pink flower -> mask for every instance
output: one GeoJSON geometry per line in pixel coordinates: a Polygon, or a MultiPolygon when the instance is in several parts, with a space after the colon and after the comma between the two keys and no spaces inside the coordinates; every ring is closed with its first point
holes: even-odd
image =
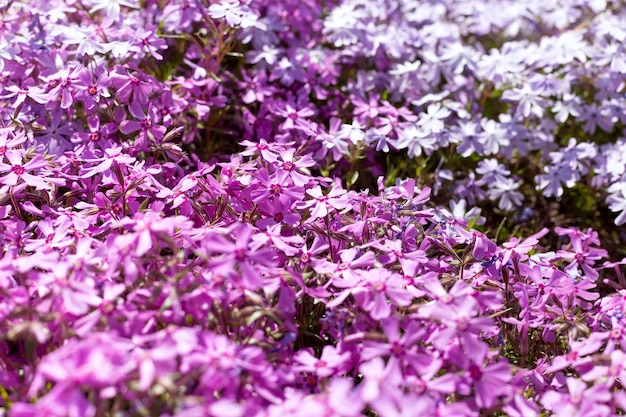
{"type": "Polygon", "coordinates": [[[263,287],[263,279],[259,270],[259,266],[273,266],[275,255],[271,249],[266,247],[260,248],[254,245],[252,238],[253,228],[245,223],[233,224],[229,229],[232,231],[234,242],[217,233],[210,234],[203,241],[198,254],[208,259],[210,267],[214,269],[215,273],[228,276],[239,271],[244,287],[250,290],[255,290],[263,287]]]}
{"type": "Polygon", "coordinates": [[[509,382],[511,379],[510,365],[505,359],[493,364],[482,368],[473,363],[467,368],[467,376],[473,385],[475,390],[475,395],[474,399],[478,407],[483,408],[489,408],[495,405],[499,396],[508,395],[510,391],[509,382]]]}
{"type": "Polygon", "coordinates": [[[40,155],[36,155],[31,159],[24,163],[24,151],[20,150],[7,150],[5,156],[9,163],[0,162],[0,173],[5,173],[0,179],[0,183],[9,186],[14,186],[22,183],[34,187],[38,190],[50,189],[54,185],[61,185],[65,184],[65,180],[44,175],[42,168],[48,167],[48,162],[40,155]]]}
{"type": "Polygon", "coordinates": [[[98,173],[103,173],[109,170],[113,164],[115,162],[122,165],[130,164],[135,162],[135,158],[122,152],[122,147],[111,147],[104,150],[105,156],[97,159],[88,159],[84,162],[100,162],[100,163],[89,168],[86,172],[81,175],[81,178],[88,178],[93,176],[98,173]]]}
{"type": "Polygon", "coordinates": [[[567,388],[567,392],[548,391],[541,397],[540,401],[547,409],[552,411],[556,417],[602,417],[610,415],[610,410],[608,406],[602,403],[607,402],[611,400],[611,395],[607,386],[600,384],[589,387],[587,383],[579,379],[572,377],[568,377],[566,381],[567,388]]]}
{"type": "Polygon", "coordinates": [[[335,184],[327,195],[323,194],[320,186],[319,185],[307,190],[305,193],[314,198],[298,205],[299,209],[314,207],[311,211],[310,216],[306,223],[311,222],[316,219],[323,218],[328,215],[328,214],[331,209],[342,210],[349,206],[348,202],[345,196],[346,190],[335,184]]]}
{"type": "Polygon", "coordinates": [[[294,361],[300,365],[294,365],[294,370],[301,372],[309,372],[314,374],[321,378],[325,378],[339,373],[345,371],[347,366],[349,365],[350,353],[348,352],[339,353],[339,349],[333,346],[325,346],[319,359],[314,356],[309,350],[300,350],[294,359],[294,361]]]}
{"type": "Polygon", "coordinates": [[[133,42],[133,44],[149,54],[154,58],[158,60],[163,60],[163,56],[156,51],[160,50],[167,49],[167,45],[164,39],[160,38],[157,34],[157,28],[151,25],[150,25],[145,29],[141,27],[137,28],[136,33],[137,40],[133,42]]]}

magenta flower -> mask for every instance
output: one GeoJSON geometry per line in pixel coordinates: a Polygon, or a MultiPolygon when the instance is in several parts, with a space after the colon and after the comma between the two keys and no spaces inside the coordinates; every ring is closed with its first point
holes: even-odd
{"type": "Polygon", "coordinates": [[[310,175],[308,168],[315,166],[315,162],[310,155],[304,155],[298,158],[294,158],[295,150],[292,148],[279,151],[279,159],[275,163],[279,169],[289,173],[289,175],[295,184],[301,187],[306,185],[310,179],[310,175]]]}
{"type": "Polygon", "coordinates": [[[34,187],[38,190],[50,189],[54,185],[61,185],[65,184],[65,180],[48,176],[42,168],[48,168],[48,162],[40,155],[36,155],[31,159],[25,162],[24,159],[25,153],[21,150],[7,150],[4,155],[9,163],[0,162],[0,173],[5,173],[0,178],[0,183],[9,186],[15,186],[19,184],[23,184],[34,187]]]}
{"type": "Polygon", "coordinates": [[[114,162],[123,165],[135,163],[135,158],[122,152],[122,147],[112,147],[104,150],[105,156],[97,159],[88,159],[84,162],[99,162],[98,164],[87,169],[81,176],[81,178],[88,178],[94,176],[95,174],[102,173],[109,171],[114,162]]]}
{"type": "Polygon", "coordinates": [[[362,360],[367,361],[379,357],[390,356],[392,360],[397,360],[403,365],[408,364],[420,375],[436,373],[442,362],[431,353],[419,352],[417,348],[417,342],[426,338],[426,329],[416,322],[409,322],[401,335],[401,322],[396,318],[392,316],[381,321],[381,325],[388,342],[372,342],[366,341],[363,343],[361,356],[362,360]]]}
{"type": "Polygon", "coordinates": [[[263,286],[263,279],[260,273],[259,266],[273,266],[275,256],[272,250],[266,247],[260,248],[254,245],[252,238],[253,232],[252,227],[246,224],[234,224],[230,228],[233,234],[234,243],[217,233],[210,234],[204,239],[199,250],[198,254],[208,259],[210,267],[214,269],[215,273],[227,276],[238,270],[245,288],[251,290],[255,290],[263,286]]]}
{"type": "Polygon", "coordinates": [[[48,103],[51,99],[48,95],[39,88],[34,86],[31,78],[29,83],[28,80],[20,86],[14,85],[10,85],[4,88],[9,93],[2,97],[7,98],[16,97],[11,106],[13,108],[17,108],[28,98],[30,98],[37,103],[42,104],[48,103]]]}
{"type": "Polygon", "coordinates": [[[48,95],[50,98],[50,102],[55,102],[60,99],[60,109],[68,109],[74,102],[75,91],[76,89],[74,84],[78,79],[79,67],[62,68],[58,73],[48,77],[40,77],[54,86],[48,91],[48,95]]]}
{"type": "Polygon", "coordinates": [[[590,363],[594,358],[590,355],[597,352],[602,346],[604,341],[602,336],[594,333],[588,338],[582,341],[573,341],[569,342],[570,350],[567,354],[558,356],[552,360],[551,365],[545,371],[552,372],[562,370],[569,366],[571,366],[575,368],[586,363],[590,363]]]}
{"type": "Polygon", "coordinates": [[[164,39],[163,39],[156,34],[157,29],[153,26],[148,26],[146,29],[139,27],[136,31],[137,40],[132,43],[145,52],[149,54],[154,58],[158,60],[163,60],[163,56],[157,51],[167,49],[167,45],[164,39]]]}
{"type": "Polygon", "coordinates": [[[255,178],[258,181],[259,187],[254,189],[250,193],[253,201],[258,204],[268,199],[278,200],[290,206],[292,201],[297,201],[301,200],[304,194],[304,189],[300,186],[296,186],[291,184],[289,172],[284,171],[275,173],[270,176],[265,169],[260,169],[255,178]]]}
{"type": "Polygon", "coordinates": [[[139,135],[135,138],[135,146],[141,148],[149,144],[148,139],[153,143],[160,143],[164,136],[166,131],[166,127],[158,124],[159,120],[156,108],[149,104],[147,110],[147,111],[142,110],[138,102],[133,102],[129,107],[130,112],[137,120],[125,120],[120,123],[120,129],[123,134],[130,134],[139,131],[139,135]]]}
{"type": "Polygon", "coordinates": [[[350,364],[350,352],[346,352],[340,353],[339,349],[332,346],[325,346],[319,359],[314,356],[309,350],[300,350],[294,359],[297,364],[293,366],[296,371],[313,373],[319,377],[324,378],[344,372],[350,364]]]}
{"type": "Polygon", "coordinates": [[[307,106],[299,106],[292,102],[283,102],[285,103],[275,104],[273,112],[277,115],[283,117],[285,120],[280,124],[279,128],[284,131],[294,129],[296,123],[303,119],[307,119],[315,114],[314,110],[307,106]]]}
{"type": "Polygon", "coordinates": [[[380,320],[388,317],[391,313],[391,308],[387,297],[397,306],[406,306],[410,305],[413,299],[413,294],[406,289],[406,283],[401,276],[386,269],[377,268],[360,273],[367,286],[361,286],[359,290],[354,293],[363,309],[369,312],[371,317],[375,320],[380,320]],[[367,287],[368,291],[364,291],[367,287]]]}
{"type": "Polygon", "coordinates": [[[553,412],[556,417],[584,417],[588,416],[601,417],[610,416],[610,410],[608,406],[602,403],[610,401],[611,395],[607,386],[601,384],[590,386],[585,382],[579,379],[572,377],[566,378],[567,392],[559,392],[551,390],[542,395],[540,401],[545,407],[553,412]]]}
{"type": "Polygon", "coordinates": [[[125,218],[113,224],[115,226],[133,226],[134,233],[128,233],[120,235],[115,238],[116,247],[121,250],[128,248],[132,248],[132,252],[135,256],[140,257],[147,253],[154,246],[157,241],[166,239],[170,240],[172,235],[177,231],[181,232],[189,230],[191,226],[190,222],[185,216],[171,216],[164,218],[161,213],[153,211],[149,211],[136,214],[133,219],[125,218]]]}
{"type": "Polygon", "coordinates": [[[75,416],[94,417],[96,414],[96,408],[72,382],[62,382],[54,385],[52,389],[43,396],[34,404],[18,402],[11,405],[11,416],[20,417],[56,417],[75,416]]]}
{"type": "Polygon", "coordinates": [[[100,101],[102,97],[107,98],[111,96],[108,90],[110,83],[108,72],[103,71],[94,82],[94,75],[91,70],[85,69],[78,74],[79,81],[76,86],[77,90],[76,99],[84,101],[85,107],[89,110],[93,109],[100,101]]]}
{"type": "Polygon", "coordinates": [[[307,190],[305,193],[314,198],[312,199],[301,203],[297,206],[302,209],[313,207],[311,211],[310,216],[307,222],[312,222],[313,220],[326,217],[331,209],[342,210],[349,206],[347,199],[345,197],[346,191],[338,185],[334,185],[328,194],[324,195],[319,185],[307,190]]]}
{"type": "Polygon", "coordinates": [[[511,379],[510,365],[505,359],[482,368],[473,363],[469,365],[466,375],[469,381],[473,385],[475,392],[474,400],[479,408],[489,408],[493,406],[497,403],[498,397],[510,394],[510,388],[508,384],[511,379]]]}

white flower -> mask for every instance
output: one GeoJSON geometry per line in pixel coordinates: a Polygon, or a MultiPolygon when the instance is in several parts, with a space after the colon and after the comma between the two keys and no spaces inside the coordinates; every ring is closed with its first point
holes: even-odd
{"type": "Polygon", "coordinates": [[[103,10],[106,15],[114,20],[118,19],[120,14],[122,5],[127,7],[134,8],[138,8],[139,6],[136,0],[92,0],[91,3],[93,7],[89,11],[90,14],[98,10],[103,10]]]}
{"type": "Polygon", "coordinates": [[[505,181],[494,183],[492,188],[487,191],[489,198],[495,201],[499,199],[498,207],[502,210],[511,211],[521,206],[523,199],[523,195],[518,190],[520,186],[520,182],[517,182],[508,177],[505,181]]]}
{"type": "Polygon", "coordinates": [[[611,211],[615,212],[622,211],[615,220],[615,224],[619,226],[626,223],[626,183],[620,182],[611,185],[608,189],[609,195],[607,198],[607,202],[611,211]]]}

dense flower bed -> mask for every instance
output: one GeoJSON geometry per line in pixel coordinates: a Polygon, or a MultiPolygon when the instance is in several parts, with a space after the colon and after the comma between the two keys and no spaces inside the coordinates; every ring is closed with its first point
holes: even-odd
{"type": "Polygon", "coordinates": [[[622,269],[624,250],[614,244],[626,219],[626,30],[626,5],[619,1],[591,0],[467,1],[439,0],[251,0],[247,3],[200,0],[3,0],[0,9],[0,415],[20,417],[198,416],[609,416],[626,414],[626,283],[622,269]],[[612,239],[604,249],[600,237],[612,239]]]}

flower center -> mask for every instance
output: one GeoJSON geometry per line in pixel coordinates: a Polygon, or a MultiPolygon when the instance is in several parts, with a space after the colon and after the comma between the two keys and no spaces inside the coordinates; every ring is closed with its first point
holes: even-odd
{"type": "Polygon", "coordinates": [[[481,379],[481,378],[483,374],[482,372],[477,365],[473,364],[469,367],[469,374],[472,379],[476,381],[481,379]]]}
{"type": "Polygon", "coordinates": [[[152,127],[152,123],[150,119],[146,117],[142,120],[141,125],[143,130],[147,130],[151,128],[152,127]]]}
{"type": "Polygon", "coordinates": [[[272,186],[271,184],[270,190],[271,194],[275,196],[280,196],[280,195],[282,192],[282,188],[281,186],[277,184],[273,184],[272,186]]]}

